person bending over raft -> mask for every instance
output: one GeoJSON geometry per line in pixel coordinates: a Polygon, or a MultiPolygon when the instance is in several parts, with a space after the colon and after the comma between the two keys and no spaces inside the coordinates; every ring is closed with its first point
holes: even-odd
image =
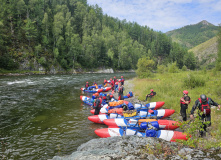
{"type": "MultiPolygon", "coordinates": [[[[203,124],[203,130],[206,131],[207,125],[203,122],[208,121],[209,121],[208,127],[209,126],[211,125],[211,106],[217,106],[219,110],[220,109],[220,105],[212,100],[212,99],[208,97],[204,94],[200,95],[200,99],[199,97],[195,102],[195,103],[192,108],[190,117],[193,121],[194,118],[193,113],[194,115],[194,111],[198,108],[199,112],[198,113],[201,120],[203,124]]],[[[203,131],[200,131],[200,136],[203,136],[203,131]]]]}
{"type": "Polygon", "coordinates": [[[191,100],[189,96],[188,97],[188,92],[189,91],[185,90],[183,92],[183,97],[181,97],[180,102],[181,107],[180,112],[181,115],[183,119],[183,121],[186,121],[187,119],[186,111],[188,108],[188,104],[189,104],[191,100]]]}
{"type": "Polygon", "coordinates": [[[108,86],[107,85],[107,81],[108,80],[104,79],[104,87],[108,86]]]}
{"type": "Polygon", "coordinates": [[[102,98],[98,96],[100,95],[97,93],[95,93],[95,96],[96,98],[93,104],[92,108],[96,109],[95,110],[94,115],[98,115],[100,111],[102,102],[102,98]]]}
{"type": "Polygon", "coordinates": [[[148,93],[146,96],[146,102],[149,96],[150,98],[150,102],[151,100],[151,98],[155,96],[156,95],[156,91],[155,93],[153,89],[149,90],[151,91],[149,95],[148,93]]]}
{"type": "Polygon", "coordinates": [[[93,85],[94,85],[97,90],[98,88],[98,86],[96,82],[94,80],[93,85]]]}
{"type": "Polygon", "coordinates": [[[124,88],[122,84],[121,86],[121,83],[118,83],[119,87],[118,88],[118,97],[119,95],[118,100],[123,100],[124,99],[123,96],[123,92],[124,88]]]}

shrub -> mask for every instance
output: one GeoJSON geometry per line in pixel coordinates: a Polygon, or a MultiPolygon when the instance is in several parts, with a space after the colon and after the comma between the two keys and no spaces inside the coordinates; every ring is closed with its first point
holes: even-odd
{"type": "Polygon", "coordinates": [[[175,61],[174,63],[170,64],[168,64],[168,72],[171,73],[178,73],[179,70],[177,65],[175,61]]]}
{"type": "Polygon", "coordinates": [[[182,67],[182,71],[187,71],[187,67],[185,65],[182,67]]]}
{"type": "Polygon", "coordinates": [[[154,63],[155,65],[154,61],[147,57],[142,57],[144,58],[141,58],[138,60],[137,67],[138,68],[136,72],[136,74],[137,74],[139,78],[149,78],[147,77],[151,76],[152,72],[153,67],[154,69],[154,63]]]}
{"type": "Polygon", "coordinates": [[[196,87],[205,86],[205,80],[199,77],[195,76],[191,74],[187,76],[184,80],[184,87],[191,88],[191,89],[196,87]]]}
{"type": "Polygon", "coordinates": [[[166,71],[166,67],[163,65],[157,65],[157,72],[160,73],[164,73],[166,71]]]}

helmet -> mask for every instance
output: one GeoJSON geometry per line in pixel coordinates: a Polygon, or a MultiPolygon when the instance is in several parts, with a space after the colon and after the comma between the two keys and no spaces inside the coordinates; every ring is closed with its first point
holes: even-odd
{"type": "Polygon", "coordinates": [[[120,77],[123,78],[123,76],[120,77]]]}
{"type": "Polygon", "coordinates": [[[187,92],[189,91],[185,90],[184,89],[183,94],[187,94],[186,95],[189,93],[187,92]]]}
{"type": "Polygon", "coordinates": [[[200,95],[201,100],[203,101],[201,102],[206,102],[207,100],[207,98],[205,94],[201,94],[203,95],[200,95]]]}
{"type": "Polygon", "coordinates": [[[97,93],[93,94],[97,97],[100,95],[97,93]]]}
{"type": "Polygon", "coordinates": [[[103,96],[103,94],[101,93],[98,95],[103,96]]]}
{"type": "Polygon", "coordinates": [[[113,77],[116,78],[116,76],[113,77]]]}
{"type": "Polygon", "coordinates": [[[153,90],[154,89],[149,90],[152,92],[153,90]]]}

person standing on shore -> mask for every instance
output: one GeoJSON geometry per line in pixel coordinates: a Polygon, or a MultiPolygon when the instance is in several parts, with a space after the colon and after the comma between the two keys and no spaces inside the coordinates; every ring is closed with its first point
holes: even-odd
{"type": "Polygon", "coordinates": [[[95,109],[94,115],[98,115],[100,112],[102,102],[102,98],[98,96],[100,95],[97,93],[95,93],[95,98],[96,98],[92,106],[92,108],[96,108],[95,109]]]}
{"type": "Polygon", "coordinates": [[[125,85],[124,84],[125,78],[124,80],[123,76],[121,76],[121,85],[125,85]]]}
{"type": "Polygon", "coordinates": [[[186,121],[187,119],[186,111],[188,108],[188,106],[191,100],[189,96],[188,97],[188,92],[189,91],[185,90],[183,92],[183,97],[181,97],[180,102],[181,107],[180,112],[181,115],[183,119],[183,121],[186,121]]]}
{"type": "Polygon", "coordinates": [[[123,92],[124,88],[123,85],[120,84],[122,83],[118,83],[118,100],[123,100],[124,99],[123,96],[123,92]]]}
{"type": "MultiPolygon", "coordinates": [[[[194,112],[197,108],[199,110],[198,114],[203,124],[203,129],[205,132],[207,128],[207,124],[204,122],[209,122],[208,126],[212,125],[211,124],[211,106],[217,106],[219,110],[220,109],[220,105],[212,100],[212,99],[208,97],[204,94],[200,95],[200,99],[199,97],[195,102],[195,103],[192,108],[190,118],[192,121],[194,118],[194,112]]],[[[200,135],[202,138],[203,134],[203,131],[200,131],[200,135]]]]}
{"type": "Polygon", "coordinates": [[[113,81],[111,77],[110,80],[111,87],[112,91],[112,95],[114,92],[114,88],[115,84],[114,83],[114,79],[113,81]]]}

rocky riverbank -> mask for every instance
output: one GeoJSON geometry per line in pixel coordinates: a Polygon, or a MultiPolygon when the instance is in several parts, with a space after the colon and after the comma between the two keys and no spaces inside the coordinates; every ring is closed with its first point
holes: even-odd
{"type": "MultiPolygon", "coordinates": [[[[133,160],[137,159],[142,160],[168,159],[172,159],[177,160],[181,159],[196,160],[201,159],[210,160],[216,160],[221,159],[221,148],[212,148],[207,150],[203,149],[196,149],[184,146],[182,144],[174,142],[169,142],[156,138],[148,137],[144,138],[136,136],[126,136],[122,137],[99,138],[93,139],[85,143],[78,147],[77,151],[74,152],[70,155],[61,157],[57,156],[53,157],[53,160],[88,160],[86,159],[95,160],[133,160]]],[[[133,91],[133,85],[132,80],[125,80],[125,94],[129,92],[129,91],[133,91]]],[[[134,92],[134,97],[127,99],[129,101],[133,103],[139,103],[146,104],[138,100],[134,92]]],[[[113,95],[117,98],[117,92],[113,95]]]]}
{"type": "Polygon", "coordinates": [[[57,156],[54,157],[53,160],[89,160],[87,159],[94,160],[133,160],[137,159],[142,160],[149,159],[147,160],[166,159],[172,159],[176,160],[185,159],[191,160],[195,159],[216,160],[221,159],[221,152],[220,148],[213,148],[208,150],[204,150],[194,149],[188,147],[182,146],[175,142],[169,142],[155,138],[149,138],[151,137],[144,138],[136,136],[126,136],[124,137],[117,137],[103,138],[93,139],[85,143],[78,147],[77,151],[68,156],[61,157],[57,156]]]}

